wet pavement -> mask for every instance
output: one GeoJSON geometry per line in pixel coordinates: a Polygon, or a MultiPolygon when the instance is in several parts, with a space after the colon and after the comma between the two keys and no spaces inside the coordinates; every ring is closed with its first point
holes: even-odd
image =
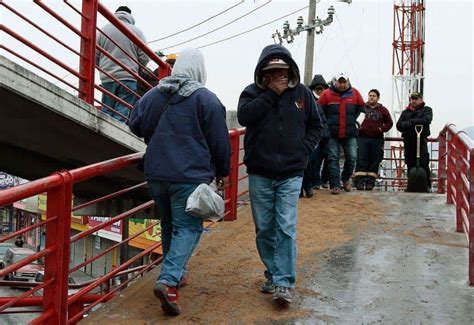
{"type": "Polygon", "coordinates": [[[392,206],[386,218],[379,224],[372,225],[364,232],[345,245],[333,250],[324,252],[316,257],[320,266],[316,276],[304,286],[318,293],[317,297],[305,298],[301,303],[302,307],[313,310],[314,314],[309,319],[294,321],[300,323],[370,324],[375,323],[418,324],[474,324],[474,287],[467,286],[467,243],[464,234],[455,233],[454,207],[445,205],[445,197],[435,194],[391,193],[373,193],[377,199],[392,206]]]}
{"type": "Polygon", "coordinates": [[[183,289],[183,315],[173,318],[163,315],[158,302],[151,292],[158,270],[153,270],[85,320],[80,324],[155,324],[159,323],[180,324],[184,323],[201,324],[378,324],[474,324],[474,287],[468,287],[467,244],[465,235],[455,232],[454,207],[445,204],[446,196],[435,194],[394,193],[387,192],[358,193],[354,191],[337,197],[321,192],[319,201],[303,201],[307,227],[318,230],[300,238],[299,247],[308,246],[308,241],[314,244],[317,236],[327,238],[330,243],[325,248],[306,255],[299,266],[299,281],[294,301],[288,309],[276,308],[269,297],[257,292],[259,266],[244,261],[258,259],[249,249],[253,242],[251,227],[244,219],[251,220],[248,209],[242,211],[237,222],[215,230],[201,246],[201,251],[195,258],[204,259],[211,269],[195,262],[193,269],[194,283],[183,289]],[[344,227],[339,233],[329,228],[311,228],[310,220],[322,217],[344,227]],[[375,206],[380,206],[373,217],[345,222],[340,222],[344,210],[349,218],[370,213],[375,206]],[[233,268],[228,272],[222,263],[234,265],[228,258],[232,258],[243,263],[237,273],[233,268]],[[236,249],[249,252],[247,256],[232,255],[236,249]],[[224,238],[232,238],[224,248],[218,250],[224,238]],[[327,231],[333,235],[325,237],[321,231],[327,231]],[[242,276],[252,279],[241,283],[242,276]],[[345,210],[337,204],[348,204],[345,210]],[[326,206],[317,206],[315,202],[326,206]]]}

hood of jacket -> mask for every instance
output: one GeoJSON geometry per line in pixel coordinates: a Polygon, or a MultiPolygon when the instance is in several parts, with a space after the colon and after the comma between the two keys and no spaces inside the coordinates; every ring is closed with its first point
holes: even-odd
{"type": "Polygon", "coordinates": [[[308,87],[308,88],[312,90],[317,86],[322,86],[326,89],[329,88],[329,87],[323,76],[320,74],[316,74],[308,87]]]}
{"type": "Polygon", "coordinates": [[[158,86],[159,90],[164,92],[173,94],[176,93],[184,97],[188,97],[196,90],[204,87],[207,79],[204,58],[203,54],[199,50],[192,48],[187,48],[180,52],[173,69],[171,76],[162,79],[158,86]]]}
{"type": "Polygon", "coordinates": [[[290,67],[290,74],[288,86],[292,88],[296,87],[300,82],[300,76],[299,69],[296,63],[292,58],[291,53],[286,48],[281,45],[273,44],[265,47],[262,51],[255,69],[254,76],[254,82],[258,87],[263,89],[263,75],[262,70],[267,64],[271,59],[277,58],[281,59],[287,63],[290,67]]]}
{"type": "Polygon", "coordinates": [[[119,11],[114,14],[119,20],[120,20],[129,24],[134,25],[135,25],[135,21],[133,17],[130,13],[123,11],[119,11]]]}

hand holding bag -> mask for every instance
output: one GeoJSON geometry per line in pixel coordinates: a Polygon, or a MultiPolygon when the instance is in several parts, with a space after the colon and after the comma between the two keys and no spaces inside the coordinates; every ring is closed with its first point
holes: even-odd
{"type": "Polygon", "coordinates": [[[222,197],[214,191],[212,187],[204,183],[202,183],[194,190],[188,198],[185,211],[190,214],[196,217],[200,218],[204,220],[217,221],[224,217],[224,201],[222,197]]]}

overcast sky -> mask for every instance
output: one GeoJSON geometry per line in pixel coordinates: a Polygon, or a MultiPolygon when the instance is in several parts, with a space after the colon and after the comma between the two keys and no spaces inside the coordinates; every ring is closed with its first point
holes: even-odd
{"type": "MultiPolygon", "coordinates": [[[[393,1],[365,1],[355,0],[350,4],[327,0],[321,0],[317,5],[317,15],[326,19],[328,6],[334,5],[336,10],[335,21],[316,37],[315,59],[313,73],[322,73],[328,82],[335,73],[344,72],[349,76],[354,87],[359,89],[365,100],[370,88],[378,88],[381,93],[381,102],[391,109],[392,73],[393,10],[393,1]]],[[[474,100],[472,75],[473,71],[473,4],[469,1],[452,0],[454,1],[425,0],[426,12],[425,84],[424,96],[426,103],[433,108],[434,116],[432,132],[435,136],[446,123],[454,123],[461,129],[474,124],[473,104],[474,100]]],[[[297,16],[302,15],[306,24],[308,13],[308,8],[288,17],[238,37],[201,49],[205,57],[208,74],[207,87],[217,94],[228,110],[236,110],[239,95],[244,87],[253,81],[253,72],[262,48],[273,42],[271,35],[277,29],[282,30],[282,24],[286,19],[295,28],[297,16]]],[[[102,1],[113,12],[120,4],[129,6],[138,26],[144,33],[149,41],[164,37],[198,23],[239,2],[241,0],[201,1],[152,0],[146,1],[102,1]]],[[[186,47],[199,47],[257,27],[308,5],[308,0],[275,0],[245,17],[217,31],[193,41],[164,50],[165,53],[178,52],[186,47]]],[[[193,29],[150,45],[154,50],[168,47],[192,39],[224,25],[254,9],[265,4],[267,0],[247,0],[235,8],[193,29]]],[[[303,32],[292,44],[284,44],[292,53],[303,75],[306,36],[303,32]]],[[[29,9],[33,18],[37,6],[30,1],[6,1],[10,3],[15,2],[15,6],[29,9]]],[[[73,14],[60,1],[49,1],[50,6],[56,6],[66,18],[73,14]]],[[[42,24],[54,32],[57,24],[54,20],[41,18],[42,24]]],[[[2,19],[6,25],[15,23],[4,13],[2,19]]],[[[77,68],[77,60],[72,56],[64,61],[72,60],[70,65],[77,68]]],[[[2,41],[9,42],[9,37],[2,37],[2,41]]],[[[105,22],[100,18],[99,26],[105,22]]]]}

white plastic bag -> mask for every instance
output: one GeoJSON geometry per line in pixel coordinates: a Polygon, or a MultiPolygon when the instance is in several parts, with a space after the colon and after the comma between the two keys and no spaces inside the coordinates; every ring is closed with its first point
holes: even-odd
{"type": "Polygon", "coordinates": [[[223,218],[224,214],[224,202],[223,198],[212,189],[212,187],[204,183],[202,183],[194,190],[188,198],[185,211],[196,217],[198,217],[204,220],[216,221],[223,218]]]}

